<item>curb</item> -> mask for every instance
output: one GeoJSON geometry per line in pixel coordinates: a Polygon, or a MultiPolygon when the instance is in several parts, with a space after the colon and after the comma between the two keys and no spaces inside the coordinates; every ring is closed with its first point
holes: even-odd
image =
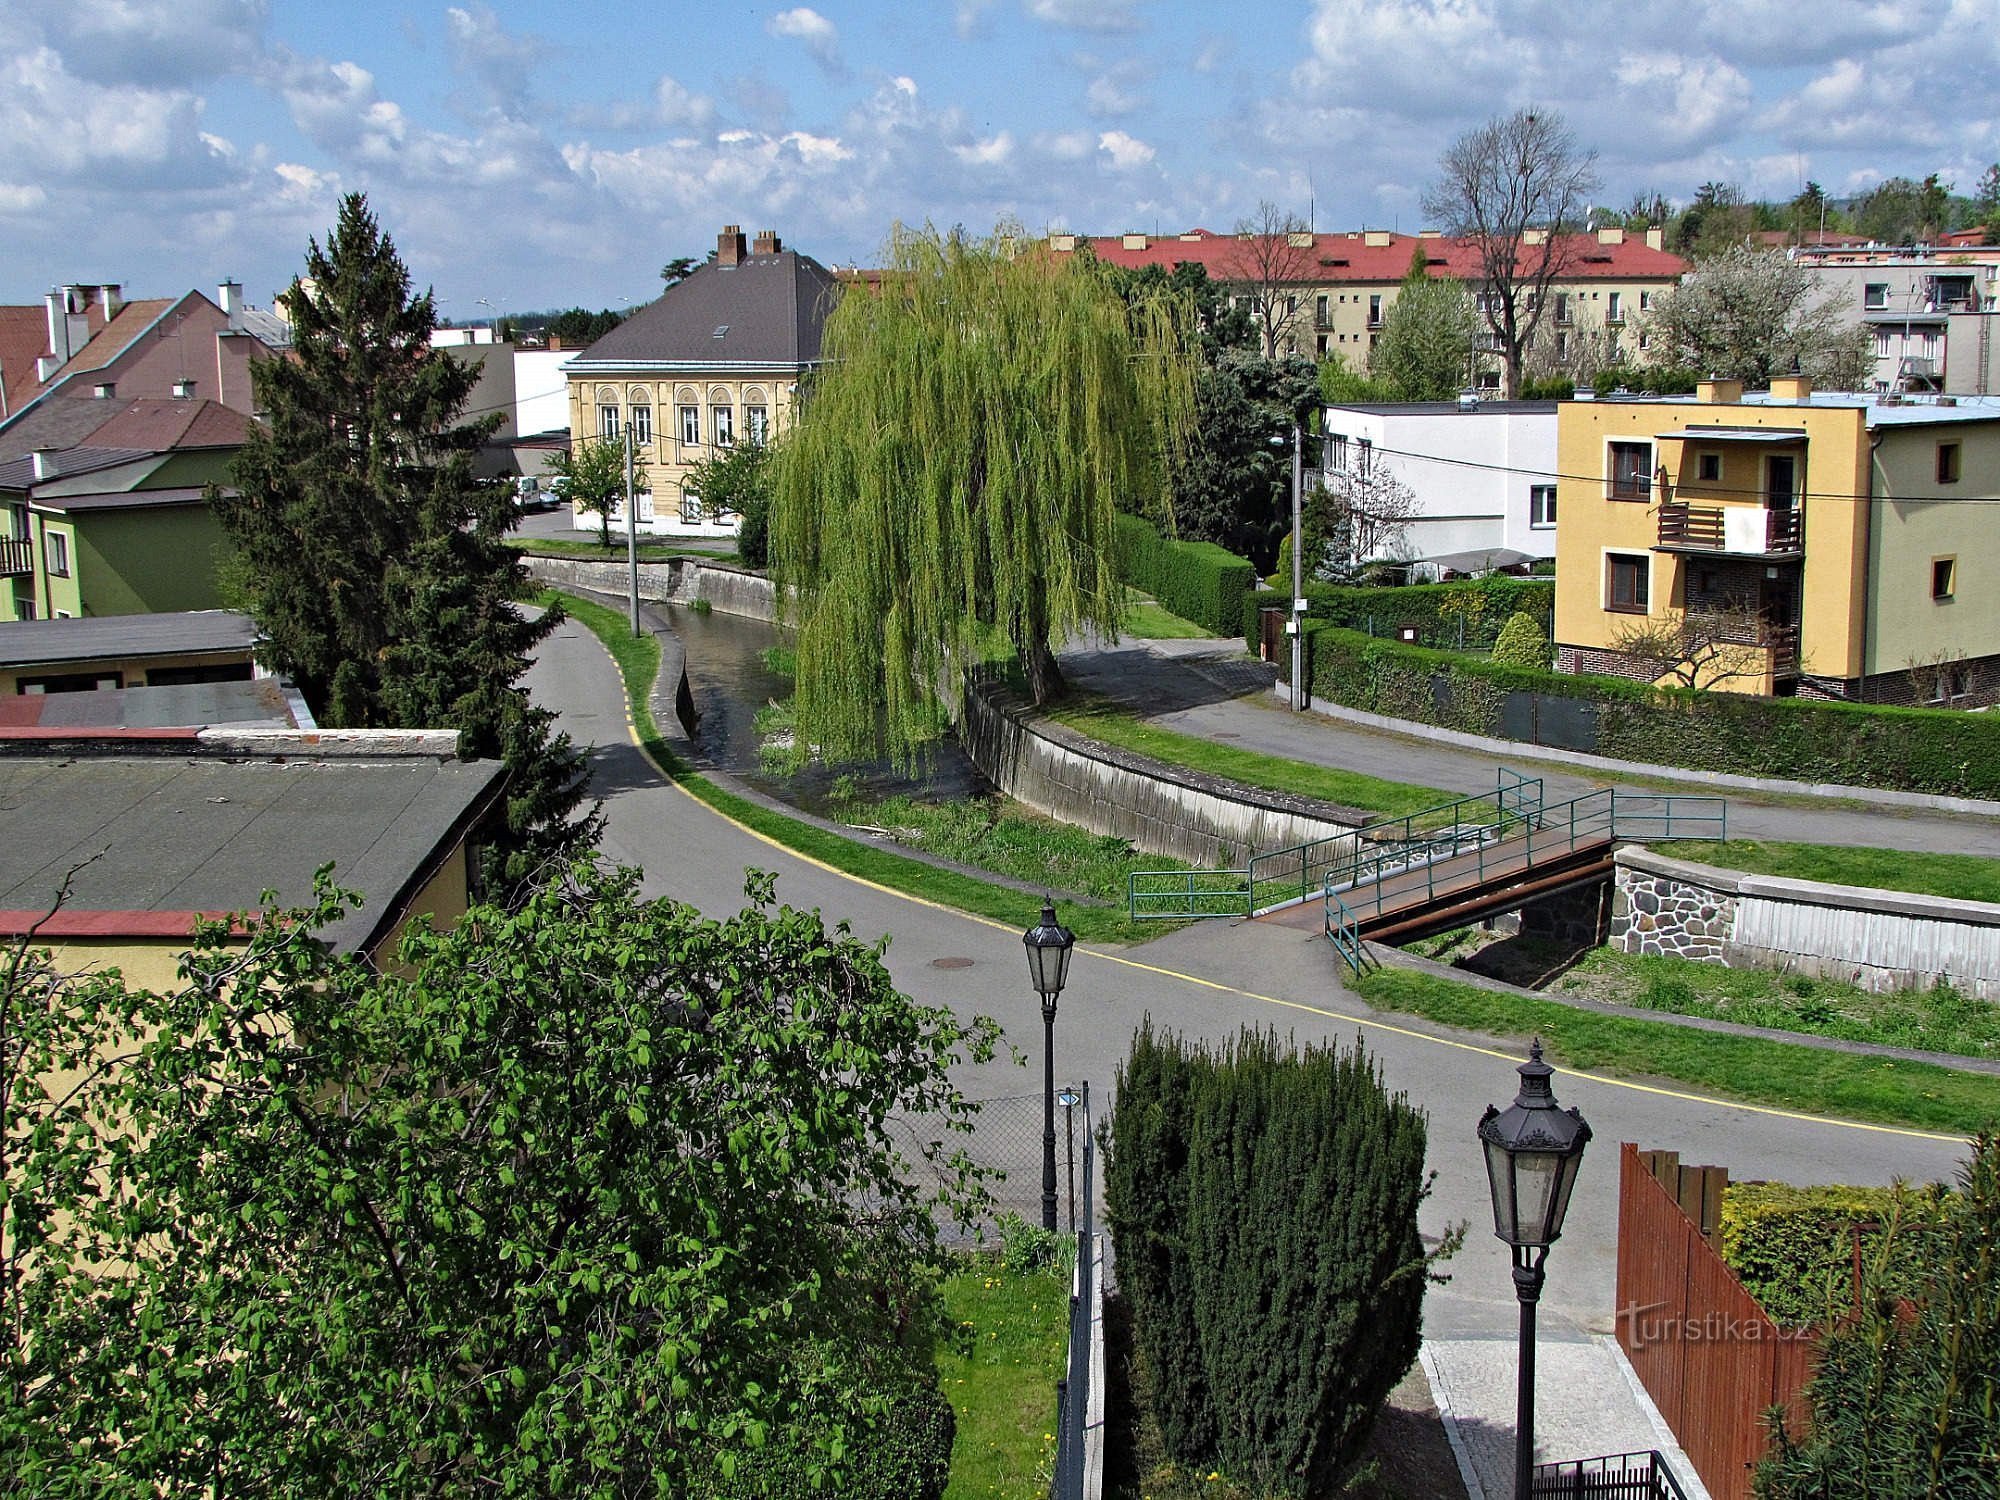
{"type": "Polygon", "coordinates": [[[1672,1470],[1687,1500],[1711,1500],[1711,1496],[1695,1467],[1649,1393],[1615,1337],[1601,1335],[1596,1338],[1609,1352],[1631,1390],[1634,1398],[1654,1432],[1658,1452],[1672,1470]]]}
{"type": "Polygon", "coordinates": [[[1458,1420],[1451,1407],[1449,1397],[1438,1371],[1429,1340],[1420,1342],[1418,1358],[1424,1373],[1447,1440],[1469,1500],[1488,1500],[1459,1429],[1458,1420]]]}

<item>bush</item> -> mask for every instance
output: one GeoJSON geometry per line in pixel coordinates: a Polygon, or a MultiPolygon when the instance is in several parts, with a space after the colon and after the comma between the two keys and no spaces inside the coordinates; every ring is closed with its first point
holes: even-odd
{"type": "Polygon", "coordinates": [[[1888,1225],[1898,1223],[1893,1259],[1880,1267],[1881,1279],[1900,1295],[1910,1295],[1918,1283],[1920,1268],[1935,1248],[1927,1243],[1940,1208],[1936,1199],[1895,1189],[1835,1186],[1798,1188],[1782,1183],[1731,1184],[1723,1200],[1720,1224],[1721,1255],[1774,1322],[1791,1327],[1827,1323],[1849,1312],[1854,1304],[1855,1251],[1858,1233],[1863,1265],[1874,1265],[1882,1251],[1888,1225]]]}
{"type": "MultiPolygon", "coordinates": [[[[1554,580],[1497,576],[1468,582],[1377,587],[1307,583],[1308,620],[1393,639],[1402,628],[1415,627],[1419,644],[1439,650],[1453,650],[1463,646],[1475,649],[1493,644],[1505,621],[1522,612],[1544,622],[1553,617],[1554,580]]],[[[1243,629],[1253,650],[1259,638],[1258,610],[1265,606],[1282,606],[1289,593],[1289,574],[1280,576],[1278,592],[1260,591],[1245,595],[1243,629]]]]}
{"type": "Polygon", "coordinates": [[[1305,627],[1311,691],[1320,700],[1469,733],[1506,738],[1509,726],[1529,723],[1527,740],[1639,762],[1821,782],[1988,798],[2000,796],[2000,717],[1935,709],[1908,709],[1657,687],[1627,679],[1546,672],[1368,637],[1314,618],[1305,627]],[[1544,723],[1573,725],[1585,720],[1591,725],[1588,743],[1542,737],[1544,723]],[[1523,695],[1529,712],[1508,718],[1507,705],[1512,695],[1523,695]]]}
{"type": "Polygon", "coordinates": [[[1518,612],[1509,617],[1495,641],[1492,657],[1495,662],[1506,665],[1542,670],[1548,669],[1553,663],[1553,648],[1539,620],[1527,612],[1518,612]]]}
{"type": "Polygon", "coordinates": [[[1002,1265],[1007,1272],[1017,1275],[1055,1268],[1068,1269],[1074,1259],[1074,1238],[1030,1223],[1018,1214],[1004,1213],[998,1217],[1002,1265]]]}
{"type": "Polygon", "coordinates": [[[1906,1228],[1900,1223],[1885,1236],[1865,1279],[1861,1309],[1823,1337],[1806,1397],[1810,1417],[1803,1432],[1778,1419],[1773,1451],[1756,1470],[1755,1491],[1764,1500],[1927,1500],[1996,1493],[1995,1413],[2000,1404],[2000,1152],[2000,1139],[1988,1133],[1975,1141],[1972,1158],[1960,1169],[1961,1192],[1939,1199],[1920,1254],[1899,1254],[1896,1247],[1906,1228]],[[1907,1292],[1874,1268],[1899,1258],[1917,1272],[1907,1292]]]}
{"type": "Polygon", "coordinates": [[[1176,541],[1163,537],[1150,522],[1135,516],[1119,516],[1116,522],[1116,570],[1120,580],[1154,597],[1164,608],[1219,635],[1233,634],[1240,621],[1240,599],[1257,581],[1253,564],[1213,543],[1176,541]]]}
{"type": "Polygon", "coordinates": [[[1382,1401],[1416,1357],[1428,1267],[1456,1247],[1457,1235],[1427,1255],[1417,1233],[1417,1210],[1427,1194],[1424,1119],[1398,1095],[1391,1096],[1362,1050],[1281,1046],[1274,1034],[1244,1033],[1216,1054],[1155,1033],[1145,1025],[1117,1082],[1106,1201],[1121,1282],[1131,1299],[1136,1339],[1148,1366],[1164,1446],[1175,1462],[1201,1470],[1213,1467],[1271,1494],[1323,1492],[1358,1454],[1382,1401]]]}

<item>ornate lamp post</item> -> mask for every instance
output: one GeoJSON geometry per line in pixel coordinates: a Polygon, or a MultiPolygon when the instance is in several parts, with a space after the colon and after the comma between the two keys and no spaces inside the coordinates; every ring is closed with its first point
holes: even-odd
{"type": "Polygon", "coordinates": [[[1053,1030],[1058,1000],[1065,983],[1071,953],[1075,940],[1073,932],[1057,922],[1052,896],[1045,899],[1040,923],[1026,932],[1024,938],[1032,983],[1040,996],[1045,1027],[1045,1115],[1042,1195],[1043,1227],[1051,1232],[1057,1228],[1054,1108],[1053,1030]]]}
{"type": "Polygon", "coordinates": [[[1534,1040],[1529,1061],[1518,1068],[1522,1086],[1513,1105],[1504,1111],[1489,1105],[1476,1132],[1484,1149],[1494,1210],[1495,1234],[1512,1248],[1512,1275],[1520,1310],[1520,1345],[1517,1399],[1516,1500],[1530,1500],[1533,1466],[1533,1411],[1535,1359],[1535,1309],[1545,1280],[1544,1265],[1548,1249],[1558,1238],[1591,1129],[1575,1108],[1559,1109],[1549,1082],[1553,1069],[1543,1062],[1541,1043],[1534,1040]]]}

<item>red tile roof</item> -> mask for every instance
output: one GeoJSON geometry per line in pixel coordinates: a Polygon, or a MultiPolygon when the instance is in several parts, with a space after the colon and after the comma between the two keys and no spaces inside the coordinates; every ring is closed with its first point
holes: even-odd
{"type": "Polygon", "coordinates": [[[42,384],[37,375],[37,362],[48,346],[46,309],[39,305],[26,306],[0,306],[0,382],[4,382],[6,415],[17,411],[40,390],[42,384]]]}
{"type": "MultiPolygon", "coordinates": [[[[1433,275],[1476,280],[1480,275],[1477,248],[1471,240],[1390,233],[1385,245],[1368,245],[1361,231],[1314,234],[1313,245],[1281,252],[1298,271],[1280,278],[1285,282],[1399,283],[1409,270],[1414,249],[1423,245],[1433,275]]],[[[1237,282],[1261,280],[1252,247],[1243,237],[1197,229],[1178,236],[1146,237],[1145,249],[1126,249],[1123,236],[1079,237],[1105,262],[1131,269],[1155,264],[1167,269],[1188,261],[1203,265],[1212,279],[1237,282]]],[[[1642,236],[1633,236],[1616,245],[1601,244],[1595,236],[1571,236],[1573,260],[1563,275],[1564,281],[1675,279],[1689,268],[1682,257],[1648,247],[1642,236]]]]}
{"type": "Polygon", "coordinates": [[[141,398],[118,404],[118,411],[89,433],[86,446],[162,452],[174,448],[232,447],[241,445],[247,435],[251,419],[242,413],[208,399],[141,398]]]}

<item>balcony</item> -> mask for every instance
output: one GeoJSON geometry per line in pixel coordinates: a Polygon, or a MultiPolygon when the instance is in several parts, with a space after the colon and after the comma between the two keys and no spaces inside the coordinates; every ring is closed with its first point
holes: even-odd
{"type": "Polygon", "coordinates": [[[0,539],[0,578],[23,576],[33,576],[33,560],[32,545],[28,540],[0,539]]]}
{"type": "Polygon", "coordinates": [[[1698,506],[1682,503],[1668,503],[1660,505],[1656,551],[1778,557],[1802,556],[1802,516],[1800,510],[1741,506],[1698,506]]]}

